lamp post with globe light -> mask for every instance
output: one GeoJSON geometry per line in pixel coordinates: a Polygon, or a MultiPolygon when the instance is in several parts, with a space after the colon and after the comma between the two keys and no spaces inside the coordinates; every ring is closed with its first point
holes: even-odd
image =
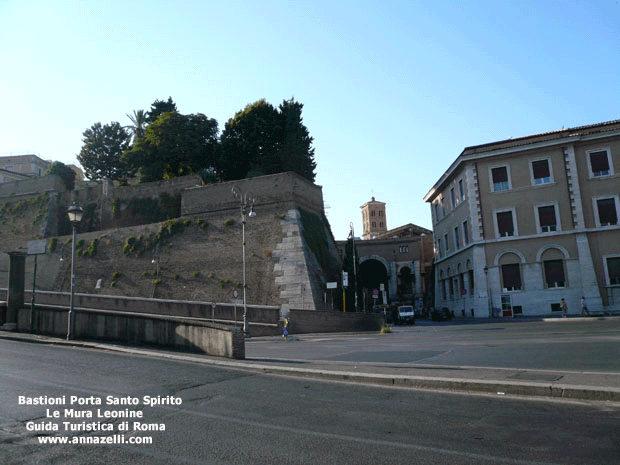
{"type": "Polygon", "coordinates": [[[250,337],[248,322],[246,290],[247,286],[246,277],[246,245],[245,234],[246,216],[247,208],[250,207],[250,210],[247,216],[252,217],[256,216],[253,206],[255,200],[249,191],[242,193],[239,187],[235,185],[232,189],[233,196],[240,201],[242,228],[242,249],[243,271],[243,331],[246,337],[250,337]]]}
{"type": "Polygon", "coordinates": [[[68,317],[67,341],[73,339],[74,335],[74,322],[75,316],[74,305],[75,283],[75,267],[76,245],[76,227],[81,222],[83,214],[83,209],[74,202],[67,211],[68,216],[72,226],[72,252],[71,275],[71,282],[70,305],[68,317]]]}

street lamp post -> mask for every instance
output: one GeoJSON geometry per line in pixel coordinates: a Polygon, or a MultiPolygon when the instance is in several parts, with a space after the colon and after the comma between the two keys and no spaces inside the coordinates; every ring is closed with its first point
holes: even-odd
{"type": "Polygon", "coordinates": [[[246,214],[248,206],[250,207],[250,212],[246,215],[250,217],[255,217],[256,213],[254,212],[253,205],[255,200],[249,191],[242,193],[238,186],[234,185],[232,189],[233,196],[240,201],[242,228],[242,248],[243,270],[243,331],[246,337],[250,337],[248,322],[247,305],[246,290],[247,286],[246,277],[246,245],[245,236],[246,214]]]}
{"type": "Polygon", "coordinates": [[[493,318],[494,316],[493,311],[492,302],[489,283],[488,274],[489,269],[487,265],[484,268],[485,276],[487,291],[487,295],[488,307],[489,317],[493,318]]]}
{"type": "Polygon", "coordinates": [[[74,335],[74,320],[75,316],[74,307],[75,281],[75,267],[76,245],[76,226],[81,222],[83,214],[83,209],[74,202],[67,212],[69,220],[72,224],[72,252],[71,275],[71,284],[70,305],[68,317],[67,341],[73,339],[74,335]]]}
{"type": "Polygon", "coordinates": [[[350,222],[350,235],[352,239],[353,259],[353,263],[354,285],[354,296],[355,312],[359,311],[358,310],[358,290],[357,281],[356,262],[355,239],[354,230],[354,226],[352,222],[350,222]]]}

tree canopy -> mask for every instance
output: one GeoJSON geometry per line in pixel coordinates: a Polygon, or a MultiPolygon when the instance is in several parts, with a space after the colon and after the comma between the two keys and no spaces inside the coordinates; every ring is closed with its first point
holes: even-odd
{"type": "Polygon", "coordinates": [[[61,162],[57,161],[52,163],[48,169],[45,174],[48,175],[56,175],[60,177],[68,190],[73,190],[75,185],[75,181],[76,175],[75,171],[68,166],[61,162]]]}
{"type": "Polygon", "coordinates": [[[277,108],[263,99],[248,105],[228,120],[220,137],[217,121],[200,114],[180,115],[174,102],[170,96],[167,101],[154,100],[149,111],[135,110],[127,116],[132,124],[124,128],[115,122],[103,126],[98,122],[83,133],[83,146],[78,158],[88,178],[94,180],[105,178],[121,181],[138,173],[142,182],[156,181],[199,171],[204,179],[226,181],[261,175],[292,171],[311,181],[315,180],[315,168],[313,140],[303,122],[302,113],[303,105],[293,99],[283,101],[277,108]]]}
{"type": "Polygon", "coordinates": [[[156,121],[158,117],[165,113],[170,112],[174,112],[178,111],[177,109],[176,102],[175,104],[170,96],[169,99],[166,101],[156,99],[152,105],[151,103],[151,108],[146,117],[146,122],[150,124],[156,121]]]}
{"type": "Polygon", "coordinates": [[[166,112],[158,117],[156,121],[147,126],[144,137],[136,141],[131,149],[123,155],[122,161],[128,165],[132,171],[138,174],[142,182],[147,182],[185,175],[215,166],[219,151],[217,121],[202,114],[182,115],[177,112],[166,112]]]}
{"type": "Polygon", "coordinates": [[[245,107],[227,122],[221,137],[222,157],[220,161],[219,172],[224,180],[242,179],[249,175],[270,174],[288,171],[293,171],[314,182],[316,164],[314,160],[314,151],[311,138],[307,129],[303,124],[301,114],[303,105],[293,99],[283,101],[278,110],[263,99],[245,107]]]}
{"type": "Polygon", "coordinates": [[[125,178],[127,174],[126,168],[121,161],[121,157],[125,151],[129,148],[130,136],[127,132],[118,122],[114,122],[104,125],[98,122],[88,129],[83,132],[83,145],[77,158],[84,169],[86,176],[92,180],[97,180],[105,178],[113,180],[117,180],[125,178]]]}

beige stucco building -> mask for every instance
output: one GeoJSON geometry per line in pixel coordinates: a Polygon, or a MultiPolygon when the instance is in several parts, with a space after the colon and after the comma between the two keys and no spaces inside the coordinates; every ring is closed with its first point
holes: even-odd
{"type": "Polygon", "coordinates": [[[469,147],[462,152],[423,199],[431,205],[435,246],[435,306],[448,308],[456,313],[486,317],[492,315],[535,315],[560,314],[560,299],[566,299],[569,314],[581,314],[580,298],[585,295],[589,310],[596,312],[620,310],[620,228],[618,221],[620,206],[620,120],[469,147]]]}
{"type": "Polygon", "coordinates": [[[0,157],[0,183],[5,182],[9,182],[24,179],[35,176],[42,176],[49,167],[51,163],[42,159],[38,156],[33,154],[23,154],[25,155],[4,156],[0,157]]]}

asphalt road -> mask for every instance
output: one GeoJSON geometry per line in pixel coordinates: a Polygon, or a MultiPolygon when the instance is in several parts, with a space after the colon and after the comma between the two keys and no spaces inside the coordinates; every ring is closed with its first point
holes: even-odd
{"type": "Polygon", "coordinates": [[[381,464],[620,464],[620,407],[616,404],[558,402],[433,392],[316,381],[247,372],[192,363],[81,348],[0,340],[0,464],[17,464],[381,464]],[[152,444],[61,445],[41,444],[41,440],[122,436],[126,439],[152,438],[152,444]],[[144,417],[129,419],[129,432],[119,431],[123,418],[66,418],[66,411],[111,414],[117,411],[144,417]],[[90,423],[112,427],[114,431],[64,431],[64,422],[74,425],[90,423]],[[20,405],[20,396],[31,401],[65,397],[65,405],[20,405]],[[30,431],[38,424],[59,424],[60,432],[30,431]],[[161,431],[135,431],[133,421],[156,426],[161,431]],[[144,398],[171,401],[174,405],[144,406],[144,398]],[[137,400],[139,405],[105,405],[109,395],[112,401],[137,400]],[[101,406],[78,405],[100,399],[101,406]],[[57,410],[61,418],[45,417],[57,410]],[[70,405],[71,396],[76,396],[76,405],[70,405]]]}
{"type": "Polygon", "coordinates": [[[590,319],[515,322],[511,319],[496,322],[463,324],[420,322],[414,326],[394,326],[392,334],[366,333],[328,335],[301,335],[293,337],[291,343],[283,344],[281,338],[261,338],[247,340],[245,357],[258,360],[270,358],[293,360],[353,361],[357,362],[455,366],[470,366],[551,370],[564,370],[595,371],[605,373],[620,373],[620,319],[590,319]]]}

